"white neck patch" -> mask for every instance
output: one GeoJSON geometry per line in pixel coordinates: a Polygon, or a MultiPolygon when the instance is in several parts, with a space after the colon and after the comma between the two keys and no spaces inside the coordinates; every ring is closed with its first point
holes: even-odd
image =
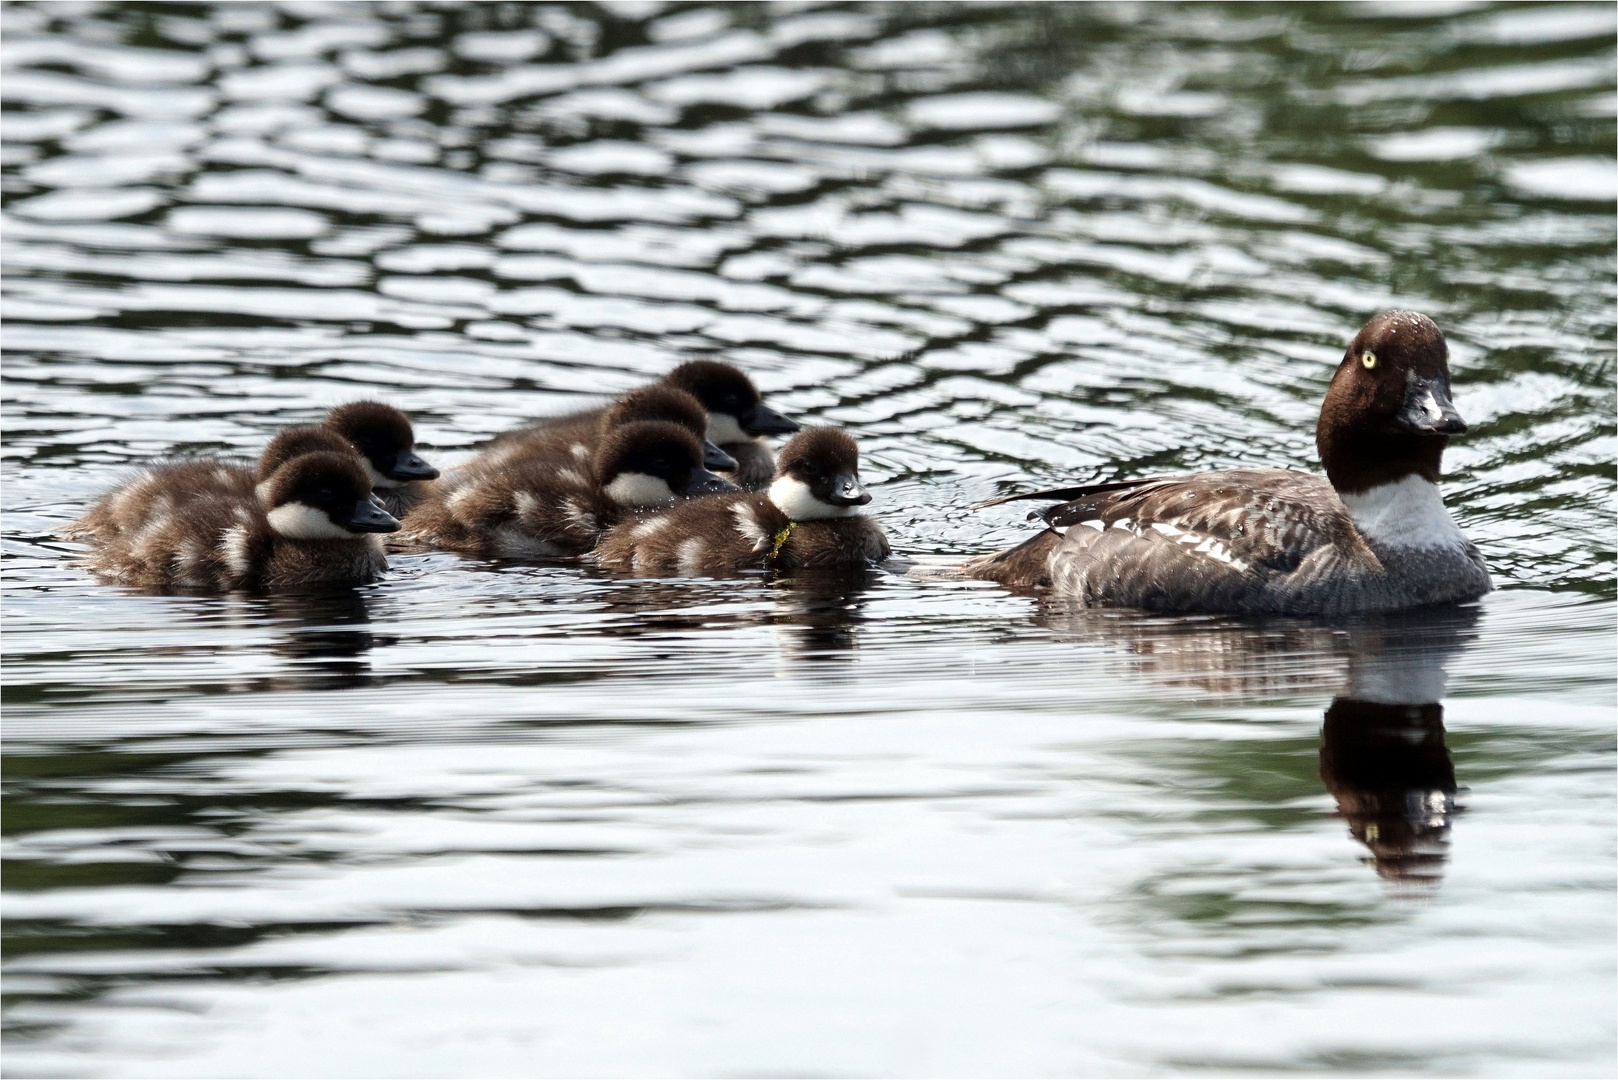
{"type": "Polygon", "coordinates": [[[606,494],[619,505],[641,507],[671,505],[676,499],[666,480],[646,474],[634,472],[626,472],[620,474],[604,488],[606,494]]]}
{"type": "Polygon", "coordinates": [[[267,519],[272,529],[281,537],[296,540],[354,540],[360,536],[334,523],[324,511],[300,502],[292,502],[276,507],[268,512],[267,519]]]}
{"type": "Polygon", "coordinates": [[[857,509],[852,506],[835,506],[821,501],[814,497],[809,487],[801,481],[787,474],[775,479],[768,492],[769,500],[793,521],[804,521],[851,516],[857,509]]]}
{"type": "Polygon", "coordinates": [[[707,440],[717,445],[744,443],[752,441],[753,437],[745,432],[733,415],[721,412],[713,412],[709,414],[707,428],[707,440]]]}
{"type": "Polygon", "coordinates": [[[371,480],[373,488],[385,488],[390,489],[404,486],[408,482],[391,479],[378,472],[371,464],[368,459],[360,458],[371,480]]]}
{"type": "Polygon", "coordinates": [[[1421,476],[1412,474],[1397,481],[1381,485],[1359,494],[1340,493],[1340,498],[1357,528],[1368,540],[1385,547],[1420,549],[1466,546],[1466,540],[1444,507],[1438,487],[1421,476]]]}

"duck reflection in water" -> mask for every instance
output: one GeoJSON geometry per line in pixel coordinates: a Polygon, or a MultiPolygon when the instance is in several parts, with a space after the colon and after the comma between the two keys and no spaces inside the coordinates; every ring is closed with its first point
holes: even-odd
{"type": "MultiPolygon", "coordinates": [[[[773,630],[782,663],[821,663],[851,660],[858,645],[867,591],[884,576],[879,570],[861,568],[841,570],[818,570],[788,577],[748,574],[726,580],[627,580],[601,575],[597,579],[604,585],[602,632],[627,637],[706,631],[724,627],[767,627],[773,630]]],[[[738,641],[735,648],[750,652],[752,647],[738,641]]],[[[678,644],[688,648],[692,639],[681,637],[678,644]]]]}
{"type": "Polygon", "coordinates": [[[1353,837],[1369,849],[1371,866],[1399,892],[1420,893],[1437,887],[1447,860],[1458,785],[1445,738],[1443,699],[1449,663],[1475,641],[1479,608],[1468,606],[1361,617],[1329,626],[1309,621],[1165,618],[1132,612],[1077,611],[1065,605],[1049,605],[1037,621],[1067,637],[1104,645],[1111,652],[1121,645],[1131,674],[1168,689],[1195,693],[1204,700],[1246,701],[1337,691],[1325,711],[1318,757],[1319,775],[1353,837]]]}
{"type": "Polygon", "coordinates": [[[373,634],[366,592],[354,588],[313,592],[274,594],[263,598],[264,614],[279,633],[270,647],[273,654],[291,661],[269,679],[273,689],[346,689],[371,685],[375,679],[368,654],[379,644],[390,644],[394,639],[373,634]]]}
{"type": "Polygon", "coordinates": [[[1417,892],[1437,887],[1447,860],[1457,787],[1454,767],[1445,740],[1442,699],[1447,679],[1446,665],[1476,638],[1477,608],[1469,607],[1378,619],[1350,629],[1349,674],[1345,687],[1326,710],[1319,756],[1320,775],[1355,838],[1370,850],[1372,863],[1381,878],[1417,892]]]}

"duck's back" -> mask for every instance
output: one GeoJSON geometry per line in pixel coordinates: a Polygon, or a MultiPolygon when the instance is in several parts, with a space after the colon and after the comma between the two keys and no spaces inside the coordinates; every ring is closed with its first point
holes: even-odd
{"type": "Polygon", "coordinates": [[[864,515],[801,522],[794,525],[776,557],[776,570],[789,573],[801,569],[855,568],[886,559],[891,553],[891,548],[883,530],[874,518],[864,515]]]}
{"type": "Polygon", "coordinates": [[[728,577],[750,569],[761,569],[776,534],[787,525],[787,518],[763,496],[744,493],[721,493],[690,499],[646,517],[624,521],[607,531],[592,556],[605,569],[648,576],[728,577]]]}
{"type": "Polygon", "coordinates": [[[236,588],[254,576],[254,571],[268,565],[274,541],[251,494],[203,493],[160,510],[152,509],[139,527],[123,529],[109,536],[86,562],[98,575],[125,585],[153,589],[173,588],[215,590],[236,588]]]}
{"type": "Polygon", "coordinates": [[[615,507],[597,490],[586,462],[558,467],[554,457],[532,441],[510,444],[496,459],[493,447],[432,492],[426,501],[411,512],[402,540],[406,546],[427,545],[487,556],[519,558],[545,558],[578,554],[591,549],[614,516],[615,507]]]}
{"type": "Polygon", "coordinates": [[[593,554],[598,564],[608,569],[651,576],[727,577],[752,571],[792,573],[798,570],[861,567],[891,554],[884,532],[874,519],[862,515],[793,523],[765,494],[729,493],[692,499],[640,521],[622,523],[609,531],[593,554]]]}
{"type": "Polygon", "coordinates": [[[1329,614],[1409,605],[1404,575],[1390,575],[1378,553],[1363,538],[1325,477],[1291,470],[1249,469],[1100,485],[1045,493],[1069,499],[1044,514],[1048,529],[1021,547],[968,565],[968,574],[1017,585],[1044,586],[1085,605],[1132,607],[1165,611],[1329,614]]]}
{"type": "Polygon", "coordinates": [[[82,515],[63,530],[65,536],[107,542],[121,535],[138,532],[194,500],[213,497],[251,497],[256,479],[253,472],[245,463],[224,459],[200,458],[161,463],[141,468],[137,474],[100,498],[82,515]]]}

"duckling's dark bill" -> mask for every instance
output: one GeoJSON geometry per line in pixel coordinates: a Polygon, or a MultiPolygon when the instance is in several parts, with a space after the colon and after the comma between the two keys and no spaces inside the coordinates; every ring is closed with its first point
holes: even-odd
{"type": "Polygon", "coordinates": [[[711,470],[728,471],[735,470],[738,466],[737,460],[717,445],[710,441],[704,439],[703,446],[704,458],[703,462],[704,468],[711,470]]]}
{"type": "Polygon", "coordinates": [[[439,477],[440,471],[411,450],[400,453],[394,465],[384,472],[389,479],[400,481],[431,480],[439,477]]]}
{"type": "Polygon", "coordinates": [[[357,503],[344,527],[354,532],[392,533],[399,530],[402,523],[374,502],[370,497],[357,503]]]}
{"type": "Polygon", "coordinates": [[[801,425],[761,403],[754,406],[749,415],[738,418],[738,423],[747,434],[755,436],[790,434],[798,431],[801,425]]]}

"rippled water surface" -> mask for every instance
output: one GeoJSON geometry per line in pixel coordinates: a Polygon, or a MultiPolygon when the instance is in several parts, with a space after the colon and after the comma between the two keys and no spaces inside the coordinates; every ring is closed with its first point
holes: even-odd
{"type": "Polygon", "coordinates": [[[1611,4],[685,6],[632,0],[606,4],[13,4],[3,9],[6,1070],[13,1075],[860,1075],[1265,1073],[1607,1075],[1614,1073],[1614,16],[1611,4]],[[750,369],[777,408],[857,434],[882,521],[905,554],[981,552],[1026,536],[1025,506],[968,507],[1021,486],[1247,463],[1314,468],[1313,416],[1342,345],[1372,311],[1395,304],[1429,312],[1450,335],[1458,406],[1473,428],[1448,454],[1447,499],[1501,586],[1476,609],[1336,625],[1062,612],[993,587],[871,573],[856,580],[637,583],[571,566],[491,565],[440,554],[398,557],[386,582],[350,594],[219,599],[139,596],[91,582],[53,531],[132,464],[174,452],[255,453],[274,430],[366,393],[411,411],[426,454],[451,464],[497,431],[635,386],[691,355],[723,357],[750,369]]]}

